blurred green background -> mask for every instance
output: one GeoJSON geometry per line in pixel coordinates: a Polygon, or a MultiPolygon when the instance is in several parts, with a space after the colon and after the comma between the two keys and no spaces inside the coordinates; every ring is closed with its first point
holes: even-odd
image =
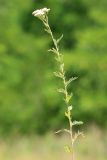
{"type": "Polygon", "coordinates": [[[43,134],[60,128],[67,125],[66,119],[64,116],[65,106],[63,103],[62,96],[57,93],[56,90],[60,82],[52,75],[55,70],[55,64],[53,59],[53,55],[49,54],[47,51],[52,45],[51,39],[48,36],[44,31],[42,23],[36,18],[32,16],[31,12],[38,8],[47,7],[52,9],[49,15],[50,24],[56,37],[59,37],[63,32],[64,37],[60,46],[62,52],[64,56],[67,77],[78,76],[79,78],[73,82],[70,88],[74,95],[72,103],[74,107],[74,119],[80,120],[84,121],[85,125],[94,123],[101,127],[107,127],[107,7],[107,0],[100,0],[102,1],[94,0],[42,0],[44,1],[36,0],[28,0],[24,1],[20,0],[0,0],[0,134],[3,135],[13,133],[29,134],[34,133],[43,134]]]}

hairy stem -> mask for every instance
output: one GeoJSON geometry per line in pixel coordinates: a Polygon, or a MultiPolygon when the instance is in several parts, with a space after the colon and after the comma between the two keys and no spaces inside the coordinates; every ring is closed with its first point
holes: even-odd
{"type": "MultiPolygon", "coordinates": [[[[66,79],[65,72],[63,59],[61,59],[61,54],[59,53],[59,49],[57,41],[54,37],[51,29],[48,22],[48,18],[46,15],[46,18],[43,22],[46,28],[46,30],[50,35],[52,39],[55,49],[56,52],[55,52],[57,56],[57,57],[59,60],[59,66],[58,66],[60,70],[61,65],[62,67],[62,71],[61,69],[62,77],[61,78],[63,82],[64,88],[65,93],[64,91],[65,99],[65,100],[67,108],[69,115],[68,113],[69,117],[68,115],[69,125],[70,136],[72,151],[72,160],[74,160],[74,153],[73,140],[72,125],[71,113],[70,112],[68,108],[69,106],[69,102],[67,101],[68,93],[66,82],[66,79]]],[[[53,51],[54,53],[54,50],[53,51]]]]}

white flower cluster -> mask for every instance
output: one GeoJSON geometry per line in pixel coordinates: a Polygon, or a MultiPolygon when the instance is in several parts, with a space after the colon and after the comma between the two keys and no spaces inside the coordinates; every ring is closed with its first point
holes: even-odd
{"type": "Polygon", "coordinates": [[[32,14],[36,17],[41,18],[39,19],[43,18],[44,18],[44,17],[50,10],[51,9],[44,8],[43,9],[39,9],[34,11],[32,14]]]}

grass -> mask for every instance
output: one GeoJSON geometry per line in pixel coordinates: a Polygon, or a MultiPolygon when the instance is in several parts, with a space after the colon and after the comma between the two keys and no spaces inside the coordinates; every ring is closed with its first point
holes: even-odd
{"type": "MultiPolygon", "coordinates": [[[[1,139],[0,142],[0,160],[60,160],[70,160],[72,155],[65,152],[64,151],[64,147],[62,146],[66,145],[67,141],[69,144],[69,138],[66,136],[65,135],[61,136],[54,136],[53,133],[50,133],[45,136],[41,137],[37,136],[31,136],[27,137],[17,136],[13,138],[8,138],[5,140],[1,139]]],[[[77,153],[75,153],[76,156],[76,160],[107,160],[107,132],[102,131],[96,127],[94,126],[95,127],[91,127],[89,130],[85,131],[85,138],[79,140],[76,145],[76,149],[77,153]]]]}

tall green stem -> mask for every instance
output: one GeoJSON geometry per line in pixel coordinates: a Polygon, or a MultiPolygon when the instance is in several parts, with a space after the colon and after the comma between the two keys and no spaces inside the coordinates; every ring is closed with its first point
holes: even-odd
{"type": "MultiPolygon", "coordinates": [[[[56,52],[55,52],[57,55],[58,60],[59,58],[59,70],[60,68],[63,64],[62,71],[62,77],[59,77],[62,79],[64,87],[65,100],[67,108],[69,114],[68,118],[69,122],[69,125],[70,137],[72,149],[72,160],[74,160],[74,154],[73,151],[74,153],[73,149],[74,151],[73,144],[73,137],[72,128],[72,124],[71,115],[69,109],[68,110],[69,105],[69,101],[67,101],[67,98],[69,94],[68,93],[66,82],[66,78],[65,73],[64,64],[63,60],[60,59],[60,55],[62,54],[59,53],[59,49],[57,41],[54,37],[51,29],[48,22],[48,18],[46,15],[46,18],[43,22],[46,28],[46,30],[50,35],[52,39],[56,52]]],[[[54,53],[54,50],[53,51],[54,53]]]]}
{"type": "MultiPolygon", "coordinates": [[[[72,107],[71,102],[72,94],[69,94],[68,90],[68,86],[71,82],[77,78],[78,77],[73,77],[68,80],[67,79],[65,73],[64,62],[62,56],[62,55],[59,51],[59,47],[58,45],[63,36],[62,35],[59,39],[55,39],[49,24],[48,21],[48,17],[47,15],[50,10],[51,9],[44,8],[43,9],[37,10],[33,12],[33,15],[39,18],[43,23],[45,27],[45,31],[51,36],[54,46],[53,48],[48,51],[50,51],[54,53],[56,61],[58,62],[58,71],[53,73],[55,74],[55,76],[59,77],[59,79],[60,77],[63,83],[63,88],[58,89],[58,92],[60,92],[64,94],[64,99],[66,104],[66,108],[65,115],[67,117],[69,124],[69,129],[65,129],[62,131],[66,131],[64,132],[69,133],[70,137],[70,141],[71,141],[70,147],[68,146],[66,146],[67,151],[71,153],[71,160],[74,160],[74,143],[78,137],[78,136],[82,134],[82,133],[78,131],[78,133],[73,134],[73,126],[76,125],[80,125],[84,123],[80,121],[73,121],[72,119],[71,110],[72,112],[72,107]]],[[[57,133],[58,133],[63,130],[58,130],[60,131],[56,132],[57,133]]]]}

